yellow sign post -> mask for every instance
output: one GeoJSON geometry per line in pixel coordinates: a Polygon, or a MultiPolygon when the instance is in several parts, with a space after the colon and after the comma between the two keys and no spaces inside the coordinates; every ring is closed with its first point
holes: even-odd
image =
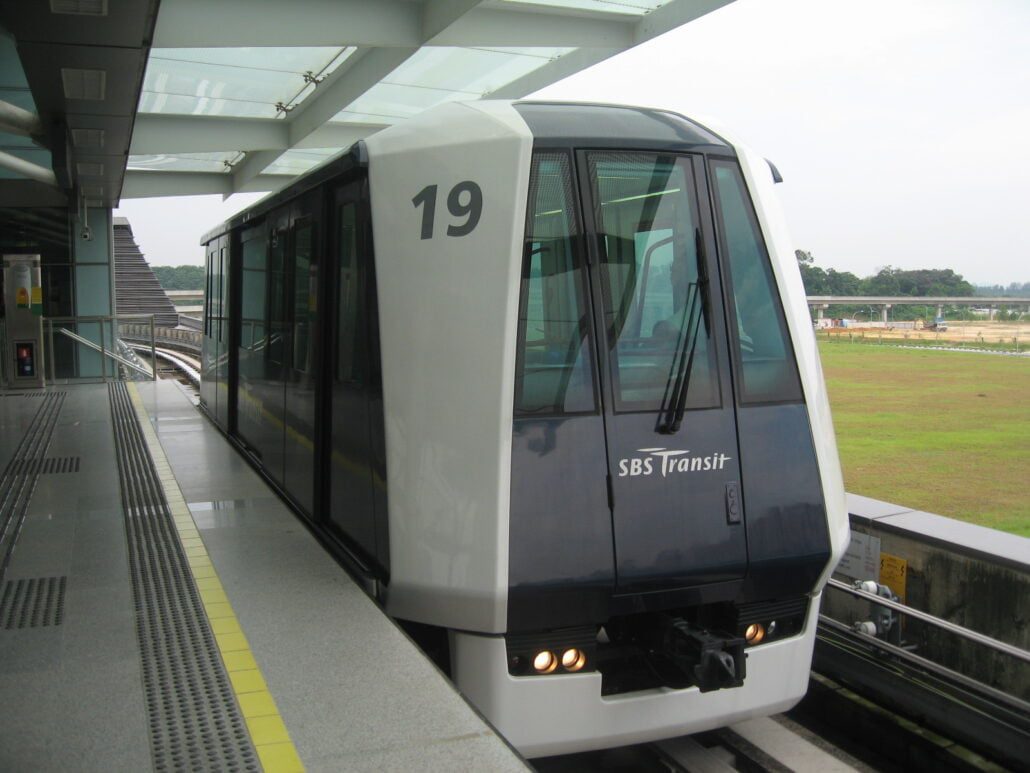
{"type": "Polygon", "coordinates": [[[901,602],[905,603],[906,595],[907,559],[880,552],[880,573],[879,582],[889,587],[894,594],[898,596],[901,602]]]}

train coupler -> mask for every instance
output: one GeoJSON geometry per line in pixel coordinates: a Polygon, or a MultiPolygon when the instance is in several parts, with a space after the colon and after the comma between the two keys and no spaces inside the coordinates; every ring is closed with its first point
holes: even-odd
{"type": "Polygon", "coordinates": [[[665,618],[664,632],[662,644],[662,654],[695,685],[703,692],[742,686],[746,675],[746,656],[744,650],[745,643],[743,638],[704,629],[679,618],[665,618]]]}

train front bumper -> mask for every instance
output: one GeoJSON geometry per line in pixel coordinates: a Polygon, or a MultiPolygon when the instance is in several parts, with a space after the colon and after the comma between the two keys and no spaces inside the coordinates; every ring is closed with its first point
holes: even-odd
{"type": "Polygon", "coordinates": [[[514,677],[508,673],[504,638],[455,632],[451,641],[455,681],[460,690],[523,755],[531,758],[639,743],[709,730],[758,716],[764,716],[788,710],[804,696],[808,684],[818,613],[818,597],[811,606],[804,631],[797,636],[747,649],[747,676],[743,686],[702,693],[695,687],[679,690],[662,688],[602,697],[600,672],[514,677]]]}

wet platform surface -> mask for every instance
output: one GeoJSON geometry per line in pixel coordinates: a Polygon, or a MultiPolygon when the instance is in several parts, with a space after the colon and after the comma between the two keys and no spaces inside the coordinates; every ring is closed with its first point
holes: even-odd
{"type": "MultiPolygon", "coordinates": [[[[156,452],[153,464],[166,489],[168,517],[173,520],[202,603],[233,689],[229,700],[241,712],[261,766],[267,770],[522,770],[525,765],[340,567],[172,381],[129,386],[141,428],[156,452]]],[[[141,654],[122,486],[118,471],[109,385],[79,385],[0,397],[0,470],[21,489],[3,511],[5,563],[0,592],[6,594],[0,617],[0,770],[139,770],[181,767],[155,753],[141,654]],[[50,441],[32,467],[25,465],[26,437],[46,430],[37,419],[44,404],[61,399],[50,441]]],[[[239,770],[258,769],[243,756],[239,770]]]]}

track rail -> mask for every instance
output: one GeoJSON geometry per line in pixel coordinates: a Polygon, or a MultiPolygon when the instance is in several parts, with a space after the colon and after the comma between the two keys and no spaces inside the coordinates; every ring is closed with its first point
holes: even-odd
{"type": "MultiPolygon", "coordinates": [[[[155,348],[154,352],[156,356],[170,363],[188,379],[194,387],[199,388],[201,376],[200,371],[201,364],[195,359],[177,351],[160,348],[155,348]]],[[[128,347],[138,351],[149,352],[151,346],[127,342],[128,347]]]]}
{"type": "Polygon", "coordinates": [[[821,615],[812,669],[843,685],[879,706],[917,723],[989,759],[1020,769],[1026,765],[1026,750],[1030,748],[1030,703],[972,679],[919,656],[909,650],[856,631],[837,621],[821,615]]]}

